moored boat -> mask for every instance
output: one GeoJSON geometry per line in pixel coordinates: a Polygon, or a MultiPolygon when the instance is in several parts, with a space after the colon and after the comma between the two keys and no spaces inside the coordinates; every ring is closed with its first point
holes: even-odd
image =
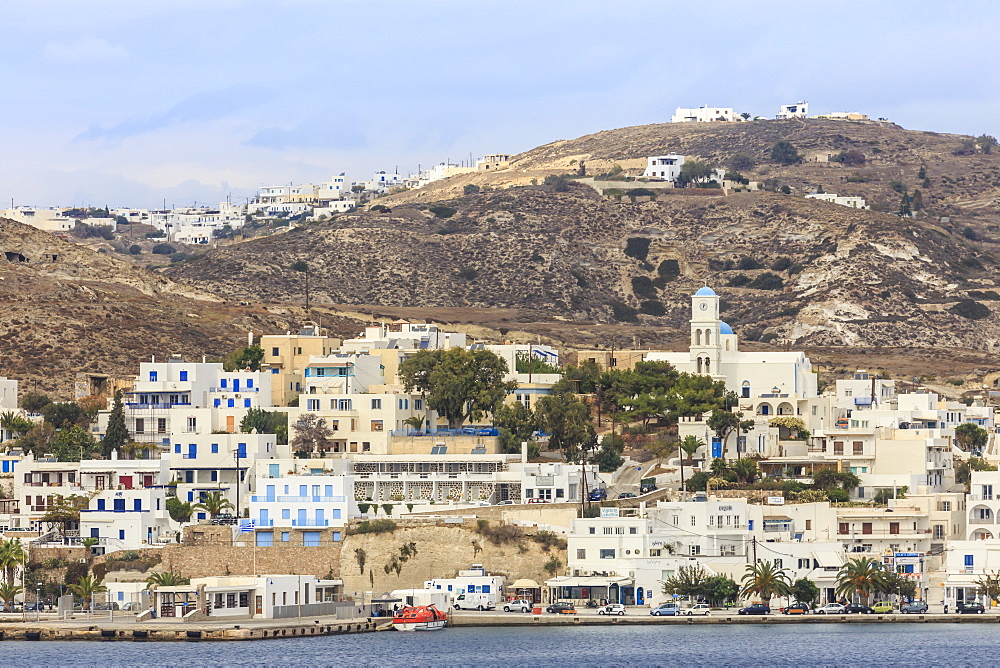
{"type": "Polygon", "coordinates": [[[446,626],[448,619],[447,614],[439,610],[433,605],[413,606],[402,608],[393,618],[393,624],[396,629],[402,631],[417,631],[440,630],[446,626]]]}

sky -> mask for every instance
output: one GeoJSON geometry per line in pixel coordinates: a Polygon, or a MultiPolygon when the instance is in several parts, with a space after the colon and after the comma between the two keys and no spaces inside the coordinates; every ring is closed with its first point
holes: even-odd
{"type": "Polygon", "coordinates": [[[994,32],[1000,21],[1000,3],[969,0],[954,3],[884,0],[715,2],[550,0],[5,0],[1,16],[0,81],[7,91],[0,109],[4,159],[0,161],[0,203],[40,206],[186,206],[252,197],[261,186],[321,182],[340,172],[361,181],[380,169],[407,174],[446,160],[457,161],[492,153],[517,153],[545,143],[612,128],[668,121],[676,107],[719,106],[773,118],[780,104],[808,100],[811,112],[857,111],[919,130],[1000,135],[1000,91],[994,32]]]}

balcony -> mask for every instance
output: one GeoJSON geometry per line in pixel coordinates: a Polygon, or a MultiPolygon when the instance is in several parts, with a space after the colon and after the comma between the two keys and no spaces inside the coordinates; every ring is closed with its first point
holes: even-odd
{"type": "Polygon", "coordinates": [[[258,503],[341,503],[346,501],[346,496],[260,496],[254,495],[251,502],[258,503]]]}
{"type": "Polygon", "coordinates": [[[867,537],[873,537],[910,536],[919,538],[931,534],[932,530],[930,528],[922,529],[901,529],[894,531],[887,529],[873,529],[866,532],[862,531],[857,531],[844,533],[838,532],[837,536],[848,537],[858,540],[862,540],[867,537]]]}
{"type": "Polygon", "coordinates": [[[968,519],[968,525],[993,525],[996,523],[994,517],[974,517],[968,519]]]}
{"type": "Polygon", "coordinates": [[[329,526],[329,520],[298,520],[296,519],[291,521],[291,527],[325,527],[329,526]]]}

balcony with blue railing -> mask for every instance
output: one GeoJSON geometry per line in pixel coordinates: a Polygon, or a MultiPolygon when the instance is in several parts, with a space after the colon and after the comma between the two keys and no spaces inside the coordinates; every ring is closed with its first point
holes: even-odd
{"type": "Polygon", "coordinates": [[[498,429],[494,427],[480,426],[473,426],[456,429],[439,428],[434,432],[425,430],[403,429],[393,430],[389,430],[390,435],[403,437],[452,436],[499,436],[498,429]]]}
{"type": "Polygon", "coordinates": [[[259,503],[303,503],[342,503],[346,501],[346,496],[289,496],[285,495],[279,496],[266,496],[252,495],[252,502],[259,503]]]}
{"type": "Polygon", "coordinates": [[[125,406],[135,409],[168,409],[179,406],[188,407],[192,405],[190,402],[182,403],[163,403],[155,402],[157,403],[127,402],[125,406]]]}
{"type": "Polygon", "coordinates": [[[325,519],[319,520],[314,519],[312,520],[307,519],[305,520],[293,519],[290,524],[294,527],[325,527],[330,526],[329,521],[325,519]]]}

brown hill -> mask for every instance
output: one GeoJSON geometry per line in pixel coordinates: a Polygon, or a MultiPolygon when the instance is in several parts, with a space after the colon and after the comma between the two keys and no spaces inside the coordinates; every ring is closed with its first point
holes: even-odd
{"type": "MultiPolygon", "coordinates": [[[[21,392],[38,390],[62,398],[72,398],[75,375],[82,371],[114,374],[134,374],[141,359],[178,353],[190,358],[221,356],[246,340],[246,331],[286,331],[306,316],[298,309],[248,308],[107,255],[91,251],[53,235],[7,219],[0,219],[0,374],[21,380],[21,392]]],[[[358,325],[345,326],[340,318],[325,323],[354,333],[358,325]]]]}

